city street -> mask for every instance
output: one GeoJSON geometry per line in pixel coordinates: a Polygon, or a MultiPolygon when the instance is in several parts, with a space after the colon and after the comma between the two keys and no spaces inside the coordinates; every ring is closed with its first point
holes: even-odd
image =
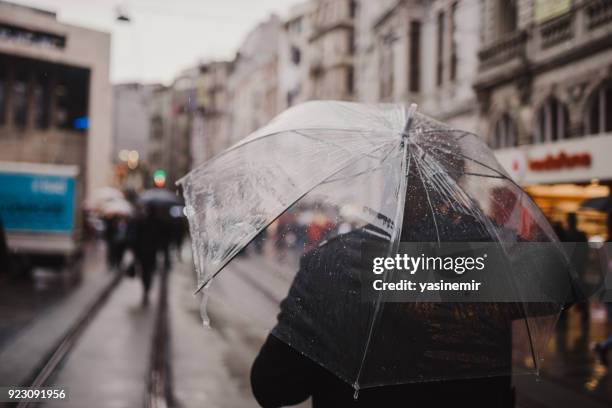
{"type": "Polygon", "coordinates": [[[353,392],[363,407],[398,406],[408,398],[433,405],[492,406],[498,401],[522,408],[600,408],[612,406],[612,301],[604,296],[612,287],[612,0],[282,0],[81,2],[64,0],[0,0],[0,395],[0,407],[249,408],[265,405],[276,406],[305,400],[299,407],[338,408],[351,405],[353,392]],[[32,400],[28,394],[45,387],[66,390],[68,400],[32,400]],[[469,248],[469,255],[444,250],[448,243],[469,248]],[[404,244],[419,251],[399,259],[404,244]],[[475,254],[484,244],[501,251],[475,254]]]}
{"type": "MultiPolygon", "coordinates": [[[[210,329],[203,326],[199,308],[199,296],[194,296],[195,279],[189,250],[183,249],[183,262],[175,261],[168,280],[169,329],[165,334],[170,340],[170,349],[167,358],[171,374],[170,384],[173,401],[183,407],[221,407],[234,408],[258,406],[251,394],[249,380],[250,366],[267,334],[259,328],[271,322],[253,320],[252,310],[269,307],[271,317],[288,281],[284,270],[263,280],[255,279],[262,268],[279,268],[272,257],[251,255],[242,257],[228,267],[216,290],[222,292],[227,304],[209,303],[210,329]]],[[[52,375],[48,384],[69,389],[70,401],[45,404],[54,407],[80,407],[84,406],[121,407],[142,406],[147,395],[147,378],[149,374],[160,284],[157,275],[150,306],[144,308],[140,302],[141,287],[138,280],[124,277],[80,336],[66,357],[52,375]]],[[[589,347],[606,334],[599,310],[593,305],[589,332],[585,337],[577,312],[570,311],[566,331],[559,327],[550,345],[541,379],[523,375],[515,378],[519,407],[605,407],[612,403],[612,379],[607,369],[596,361],[589,347]]],[[[31,339],[49,338],[47,320],[54,319],[53,311],[39,315],[29,323],[21,335],[17,333],[5,341],[0,357],[3,383],[10,384],[13,378],[30,378],[40,364],[43,350],[31,339]],[[9,361],[8,351],[15,357],[30,355],[29,359],[9,361]],[[20,340],[19,344],[12,343],[11,338],[20,340]]],[[[100,246],[91,245],[89,258],[98,260],[94,268],[90,259],[88,267],[103,272],[104,265],[100,246]]],[[[87,279],[96,280],[96,275],[89,271],[82,284],[87,287],[87,279]]]]}

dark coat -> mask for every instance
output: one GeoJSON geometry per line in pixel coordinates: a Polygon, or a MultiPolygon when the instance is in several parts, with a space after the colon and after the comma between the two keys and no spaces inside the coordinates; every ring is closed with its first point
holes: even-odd
{"type": "MultiPolygon", "coordinates": [[[[254,396],[263,407],[277,407],[296,404],[312,396],[314,407],[359,407],[442,406],[447,403],[456,406],[511,407],[514,403],[509,374],[511,367],[511,319],[507,309],[492,304],[404,303],[386,303],[368,350],[360,381],[368,384],[368,378],[417,378],[420,374],[427,382],[361,389],[358,400],[353,399],[354,389],[337,377],[355,378],[362,359],[374,305],[361,300],[359,275],[361,245],[367,240],[372,241],[372,235],[365,230],[358,230],[337,237],[303,256],[300,267],[288,295],[282,303],[277,325],[262,348],[252,368],[251,379],[254,396]],[[450,378],[482,377],[494,374],[498,377],[454,381],[429,381],[442,372],[450,378]],[[325,362],[325,368],[313,361],[325,362]]],[[[470,220],[465,219],[438,226],[440,232],[451,241],[491,241],[490,237],[470,220]]],[[[403,234],[402,241],[415,241],[424,236],[414,237],[403,234]]]]}

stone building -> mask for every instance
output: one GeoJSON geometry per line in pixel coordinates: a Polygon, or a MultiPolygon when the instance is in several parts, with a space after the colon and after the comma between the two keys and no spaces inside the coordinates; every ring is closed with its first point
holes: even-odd
{"type": "Polygon", "coordinates": [[[309,79],[305,84],[308,99],[354,100],[356,95],[356,88],[354,60],[356,48],[355,43],[355,28],[354,24],[358,6],[356,0],[313,0],[313,9],[310,24],[311,32],[308,45],[309,79]]]}
{"type": "Polygon", "coordinates": [[[155,84],[125,83],[113,85],[113,147],[112,156],[115,162],[119,158],[119,154],[122,150],[137,151],[143,160],[146,156],[148,140],[150,133],[151,99],[153,92],[160,86],[155,84]]]}
{"type": "Polygon", "coordinates": [[[309,40],[311,33],[311,25],[314,2],[308,1],[295,5],[290,9],[288,17],[284,23],[283,30],[279,43],[279,72],[278,87],[279,95],[278,106],[281,111],[289,107],[302,102],[308,99],[308,89],[307,85],[310,73],[309,68],[309,61],[310,53],[309,40]]]}
{"type": "Polygon", "coordinates": [[[608,156],[612,148],[612,2],[596,0],[485,0],[483,4],[482,35],[483,43],[479,53],[480,64],[478,77],[475,85],[481,108],[480,129],[512,176],[521,184],[542,187],[531,191],[550,217],[560,219],[562,214],[578,209],[580,200],[590,197],[588,187],[612,182],[612,166],[608,156]],[[571,184],[573,193],[567,190],[571,184]]]}
{"type": "Polygon", "coordinates": [[[452,1],[448,0],[424,1],[414,0],[386,0],[379,2],[360,2],[356,25],[357,35],[357,87],[359,100],[370,102],[388,102],[417,103],[421,111],[461,129],[476,131],[478,109],[476,97],[472,87],[478,68],[477,52],[479,45],[479,22],[480,8],[477,0],[452,1]]]}
{"type": "Polygon", "coordinates": [[[151,171],[162,170],[166,173],[166,184],[167,188],[173,188],[175,182],[188,172],[191,168],[191,146],[192,124],[193,118],[197,110],[196,97],[196,88],[195,83],[197,72],[197,68],[191,68],[183,71],[169,87],[160,87],[153,92],[151,104],[150,133],[148,157],[148,163],[151,171]]]}
{"type": "Polygon", "coordinates": [[[212,61],[200,65],[195,85],[197,108],[195,112],[192,124],[191,148],[193,165],[194,167],[209,159],[229,146],[231,142],[230,135],[230,113],[227,84],[232,70],[232,63],[224,61],[212,61]]]}
{"type": "Polygon", "coordinates": [[[123,188],[139,190],[147,184],[148,167],[147,163],[148,145],[151,132],[151,102],[154,91],[161,86],[157,84],[125,83],[113,85],[113,140],[112,159],[115,164],[115,184],[123,188]]]}
{"type": "Polygon", "coordinates": [[[86,193],[108,184],[111,177],[112,122],[111,117],[112,90],[109,80],[110,34],[58,22],[54,13],[0,1],[0,121],[0,161],[11,161],[75,165],[79,166],[80,198],[86,193]]]}
{"type": "Polygon", "coordinates": [[[233,144],[267,123],[277,114],[279,109],[278,102],[279,97],[278,88],[278,60],[279,42],[282,30],[282,23],[279,17],[275,15],[271,15],[268,20],[261,23],[250,32],[238,51],[234,61],[232,72],[228,80],[228,100],[231,118],[230,142],[233,144]]]}
{"type": "Polygon", "coordinates": [[[173,126],[174,109],[173,108],[171,87],[160,86],[153,90],[150,103],[150,132],[148,144],[147,159],[150,169],[154,171],[158,169],[168,171],[170,163],[169,154],[171,136],[170,136],[173,126]]]}

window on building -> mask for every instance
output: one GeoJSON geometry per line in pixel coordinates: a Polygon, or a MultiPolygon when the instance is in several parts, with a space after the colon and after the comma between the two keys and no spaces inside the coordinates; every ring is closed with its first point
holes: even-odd
{"type": "Polygon", "coordinates": [[[13,122],[15,126],[22,128],[26,126],[27,114],[27,81],[25,76],[17,76],[13,83],[12,96],[13,122]]]}
{"type": "Polygon", "coordinates": [[[60,128],[81,131],[86,131],[89,125],[88,112],[89,82],[89,70],[73,67],[65,67],[58,71],[58,85],[54,88],[55,96],[55,111],[54,124],[60,128]]]}
{"type": "Polygon", "coordinates": [[[534,143],[541,143],[559,140],[566,138],[569,129],[568,118],[568,114],[566,106],[560,102],[555,98],[549,98],[538,111],[537,124],[534,143]]]}
{"type": "Polygon", "coordinates": [[[349,67],[347,72],[346,81],[346,85],[347,93],[351,96],[354,92],[354,69],[353,67],[349,67]]]}
{"type": "Polygon", "coordinates": [[[502,37],[513,32],[517,30],[518,26],[517,11],[517,0],[497,0],[497,18],[496,25],[498,32],[498,37],[502,37]]]}
{"type": "Polygon", "coordinates": [[[348,51],[349,55],[354,55],[356,48],[355,34],[354,30],[351,30],[348,37],[348,51]]]}
{"type": "Polygon", "coordinates": [[[350,18],[355,18],[357,13],[357,9],[358,5],[356,0],[350,0],[349,3],[349,14],[350,18]]]}
{"type": "Polygon", "coordinates": [[[409,64],[409,90],[412,92],[420,92],[420,76],[421,32],[421,21],[412,21],[410,24],[410,41],[409,64]]]}
{"type": "Polygon", "coordinates": [[[7,85],[6,75],[6,71],[0,65],[0,126],[4,125],[6,122],[5,118],[6,112],[7,85]]]}
{"type": "Polygon", "coordinates": [[[589,134],[595,134],[599,133],[612,132],[612,82],[609,82],[602,86],[595,91],[591,99],[591,103],[589,104],[586,119],[586,132],[589,134]]]}
{"type": "Polygon", "coordinates": [[[451,6],[450,17],[451,31],[450,29],[451,37],[451,44],[450,67],[450,77],[451,81],[455,81],[457,74],[457,50],[456,39],[457,23],[456,16],[457,12],[458,4],[457,2],[453,2],[451,6]]]}
{"type": "Polygon", "coordinates": [[[508,114],[503,114],[500,118],[496,123],[494,133],[494,137],[491,144],[493,149],[498,149],[512,147],[518,146],[517,145],[518,140],[517,135],[516,128],[512,119],[508,114]]]}
{"type": "Polygon", "coordinates": [[[49,83],[48,78],[44,75],[42,75],[35,84],[34,91],[35,124],[36,127],[40,129],[46,129],[49,124],[49,118],[50,100],[49,83]]]}
{"type": "Polygon", "coordinates": [[[28,28],[11,24],[0,23],[0,38],[14,41],[20,43],[26,43],[40,46],[46,48],[64,48],[66,43],[66,37],[52,33],[33,30],[28,28]]]}
{"type": "Polygon", "coordinates": [[[393,39],[395,35],[391,32],[386,34],[382,42],[379,57],[379,69],[380,75],[379,77],[380,97],[384,99],[390,99],[393,93],[395,79],[394,76],[394,43],[393,39]]]}
{"type": "Polygon", "coordinates": [[[291,49],[291,59],[294,65],[299,65],[301,61],[301,53],[300,49],[294,46],[292,46],[291,49]]]}
{"type": "Polygon", "coordinates": [[[443,81],[444,65],[443,61],[444,51],[444,44],[445,22],[445,16],[444,12],[439,12],[437,18],[437,52],[436,75],[436,82],[438,86],[442,85],[443,81]]]}
{"type": "Polygon", "coordinates": [[[296,19],[291,23],[291,29],[294,33],[298,34],[301,33],[302,29],[302,19],[301,17],[296,19]]]}

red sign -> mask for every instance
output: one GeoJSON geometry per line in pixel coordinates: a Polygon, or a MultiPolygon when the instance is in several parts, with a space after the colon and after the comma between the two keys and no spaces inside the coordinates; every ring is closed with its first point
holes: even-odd
{"type": "Polygon", "coordinates": [[[578,167],[590,167],[592,159],[590,153],[586,152],[582,153],[568,154],[562,151],[556,155],[548,154],[544,159],[529,159],[528,162],[529,169],[533,171],[545,171],[567,169],[572,169],[578,167]]]}

